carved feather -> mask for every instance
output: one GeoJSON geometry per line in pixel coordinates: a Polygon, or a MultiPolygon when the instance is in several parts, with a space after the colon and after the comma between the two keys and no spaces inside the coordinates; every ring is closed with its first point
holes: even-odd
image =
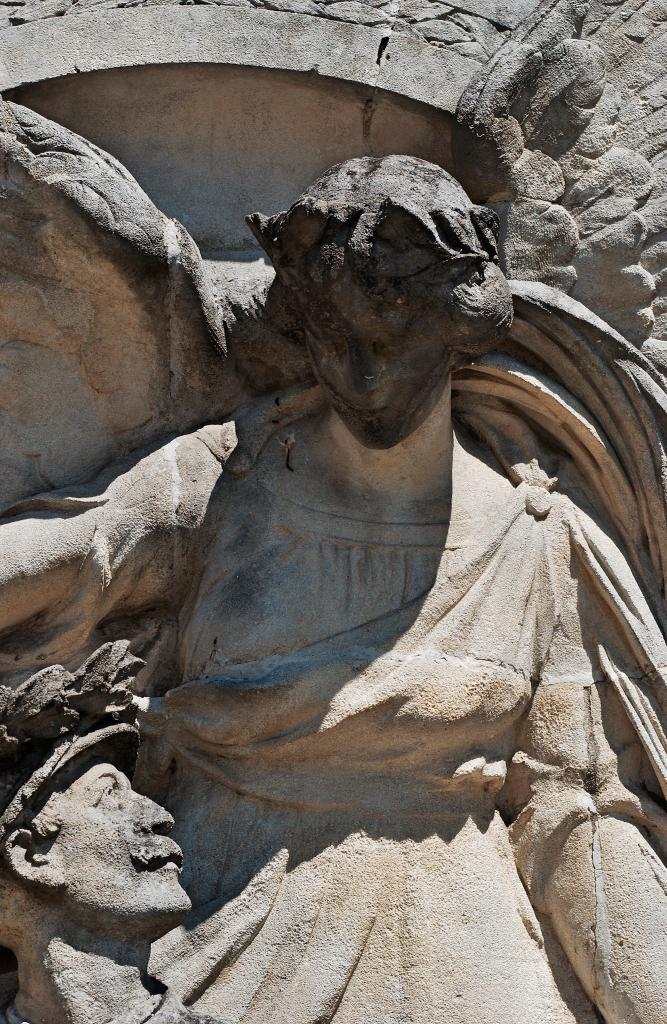
{"type": "Polygon", "coordinates": [[[577,0],[544,0],[465,90],[458,107],[455,146],[457,173],[474,198],[493,204],[501,220],[501,256],[508,277],[552,285],[573,295],[639,347],[651,339],[646,351],[661,357],[661,342],[667,342],[667,306],[663,292],[667,277],[667,5],[661,0],[581,3],[577,0]]]}

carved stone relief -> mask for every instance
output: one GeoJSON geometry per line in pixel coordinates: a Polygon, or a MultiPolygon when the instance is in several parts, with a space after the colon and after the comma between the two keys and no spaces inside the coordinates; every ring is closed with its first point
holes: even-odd
{"type": "Polygon", "coordinates": [[[125,0],[11,0],[5,13],[0,13],[0,27],[19,25],[50,18],[94,11],[174,5],[228,7],[232,9],[265,9],[383,28],[388,32],[407,32],[427,41],[433,46],[458,53],[483,65],[502,44],[523,13],[534,5],[534,0],[524,0],[513,9],[511,4],[490,5],[480,0],[459,0],[455,4],[442,3],[437,0],[319,0],[140,0],[136,3],[125,0]]]}
{"type": "Polygon", "coordinates": [[[51,1020],[84,1021],[204,1021],[146,976],[151,944],[186,916],[191,904],[178,880],[182,852],[168,836],[174,821],[166,811],[131,789],[139,739],[130,681],[141,662],[129,655],[126,642],[101,646],[74,674],[57,665],[41,670],[15,689],[0,689],[0,762],[3,771],[0,804],[0,931],[19,961],[19,986],[2,1019],[9,1024],[51,1020]]]}
{"type": "MultiPolygon", "coordinates": [[[[284,1024],[665,1024],[667,965],[667,516],[663,266],[665,240],[662,106],[667,82],[662,5],[545,0],[484,13],[482,4],[433,5],[432,19],[405,5],[387,15],[393,32],[429,20],[434,40],[463,20],[477,47],[440,165],[412,153],[351,155],[295,191],[288,209],[257,211],[240,184],[236,203],[247,215],[248,251],[207,254],[110,153],[19,102],[1,101],[0,671],[0,1008],[8,1024],[139,1024],[143,1021],[284,1024]]],[[[80,12],[41,1],[9,12],[14,24],[80,12]]]]}

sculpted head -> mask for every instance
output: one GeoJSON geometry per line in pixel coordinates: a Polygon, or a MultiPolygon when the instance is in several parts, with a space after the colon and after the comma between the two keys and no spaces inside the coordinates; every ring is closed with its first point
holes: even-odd
{"type": "Polygon", "coordinates": [[[123,678],[137,661],[126,655],[126,644],[107,644],[74,676],[57,665],[28,680],[18,691],[0,693],[5,705],[0,727],[0,750],[6,770],[0,822],[0,944],[12,948],[21,963],[21,945],[26,936],[37,945],[53,936],[70,942],[72,936],[88,934],[98,939],[120,939],[130,944],[151,943],[183,920],[191,905],[179,881],[181,851],[168,836],[174,822],[169,814],[152,801],[134,791],[131,782],[139,742],[131,696],[123,678]]]}
{"type": "Polygon", "coordinates": [[[410,156],[353,159],[331,169],[308,188],[288,211],[269,218],[256,214],[247,220],[275,266],[278,286],[302,328],[315,374],[332,405],[355,436],[369,448],[390,448],[405,438],[424,421],[442,394],[451,370],[499,346],[512,322],[512,302],[509,287],[497,264],[495,214],[471,203],[461,186],[440,167],[410,156]]]}
{"type": "MultiPolygon", "coordinates": [[[[167,835],[174,823],[170,815],[156,804],[134,791],[127,775],[110,760],[84,759],[58,780],[45,801],[34,811],[28,808],[11,829],[3,846],[1,872],[5,887],[15,891],[6,904],[20,907],[37,933],[45,920],[59,921],[63,936],[77,929],[133,942],[154,941],[180,922],[191,906],[179,881],[181,850],[167,835]]],[[[0,920],[0,936],[11,924],[0,920]]]]}

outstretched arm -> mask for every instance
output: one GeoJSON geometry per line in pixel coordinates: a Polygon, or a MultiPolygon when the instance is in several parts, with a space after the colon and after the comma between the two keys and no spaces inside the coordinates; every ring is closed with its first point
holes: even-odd
{"type": "Polygon", "coordinates": [[[513,759],[514,791],[524,805],[510,829],[519,871],[535,908],[548,917],[580,981],[607,1024],[663,1024],[667,1013],[665,986],[667,968],[667,871],[659,853],[667,847],[667,816],[646,790],[628,779],[641,777],[641,752],[611,688],[603,682],[588,688],[575,684],[543,685],[537,691],[523,738],[523,751],[513,759]]]}
{"type": "Polygon", "coordinates": [[[114,465],[89,484],[67,492],[55,491],[19,505],[16,515],[0,519],[0,670],[5,682],[58,660],[68,665],[109,636],[95,634],[110,618],[135,615],[145,609],[157,608],[162,616],[178,605],[179,595],[193,574],[188,552],[204,520],[214,486],[220,474],[225,451],[221,438],[225,428],[212,427],[175,439],[149,454],[114,465]]]}

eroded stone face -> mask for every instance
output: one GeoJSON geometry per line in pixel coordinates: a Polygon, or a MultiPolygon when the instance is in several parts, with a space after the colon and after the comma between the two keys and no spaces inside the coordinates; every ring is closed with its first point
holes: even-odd
{"type": "MultiPolygon", "coordinates": [[[[412,155],[372,156],[373,97],[361,118],[366,148],[295,189],[289,210],[247,219],[273,268],[217,252],[207,262],[184,226],[165,216],[121,164],[69,130],[17,104],[2,105],[1,434],[0,502],[0,942],[17,960],[19,977],[1,987],[7,1024],[140,1024],[144,1021],[243,1024],[441,1024],[665,1024],[667,759],[665,740],[667,502],[662,469],[667,382],[660,369],[663,230],[661,12],[551,1],[482,11],[481,6],[377,9],[373,23],[397,30],[429,21],[428,38],[453,48],[452,25],[476,36],[471,70],[439,165],[412,155]]],[[[27,5],[10,13],[23,32],[65,10],[27,5]]],[[[361,5],[315,5],[306,15],[362,19],[361,5]]],[[[375,92],[388,82],[391,45],[378,51],[375,92]]]]}
{"type": "Polygon", "coordinates": [[[397,444],[422,424],[442,395],[452,368],[498,346],[512,321],[511,293],[496,263],[496,228],[490,215],[472,205],[458,183],[437,166],[408,157],[350,160],[317,180],[286,213],[267,219],[257,214],[249,220],[277,269],[276,302],[288,304],[301,324],[313,371],[333,407],[361,442],[370,447],[387,448],[397,444]]]}
{"type": "Polygon", "coordinates": [[[63,909],[71,923],[79,927],[100,930],[122,940],[153,939],[179,922],[191,907],[178,878],[182,857],[180,849],[167,835],[173,826],[173,819],[159,806],[134,791],[127,777],[111,764],[101,764],[89,768],[62,793],[53,794],[40,814],[38,827],[57,832],[49,850],[58,889],[62,886],[63,909]]]}
{"type": "Polygon", "coordinates": [[[168,836],[175,822],[168,812],[134,790],[126,772],[133,773],[137,747],[136,711],[128,685],[142,663],[128,654],[126,642],[103,645],[73,674],[56,665],[36,673],[15,690],[0,690],[0,761],[4,775],[0,801],[0,936],[18,961],[20,981],[7,1020],[95,1020],[143,1020],[164,1001],[145,979],[150,943],[181,922],[192,906],[179,881],[181,850],[168,836]]]}

